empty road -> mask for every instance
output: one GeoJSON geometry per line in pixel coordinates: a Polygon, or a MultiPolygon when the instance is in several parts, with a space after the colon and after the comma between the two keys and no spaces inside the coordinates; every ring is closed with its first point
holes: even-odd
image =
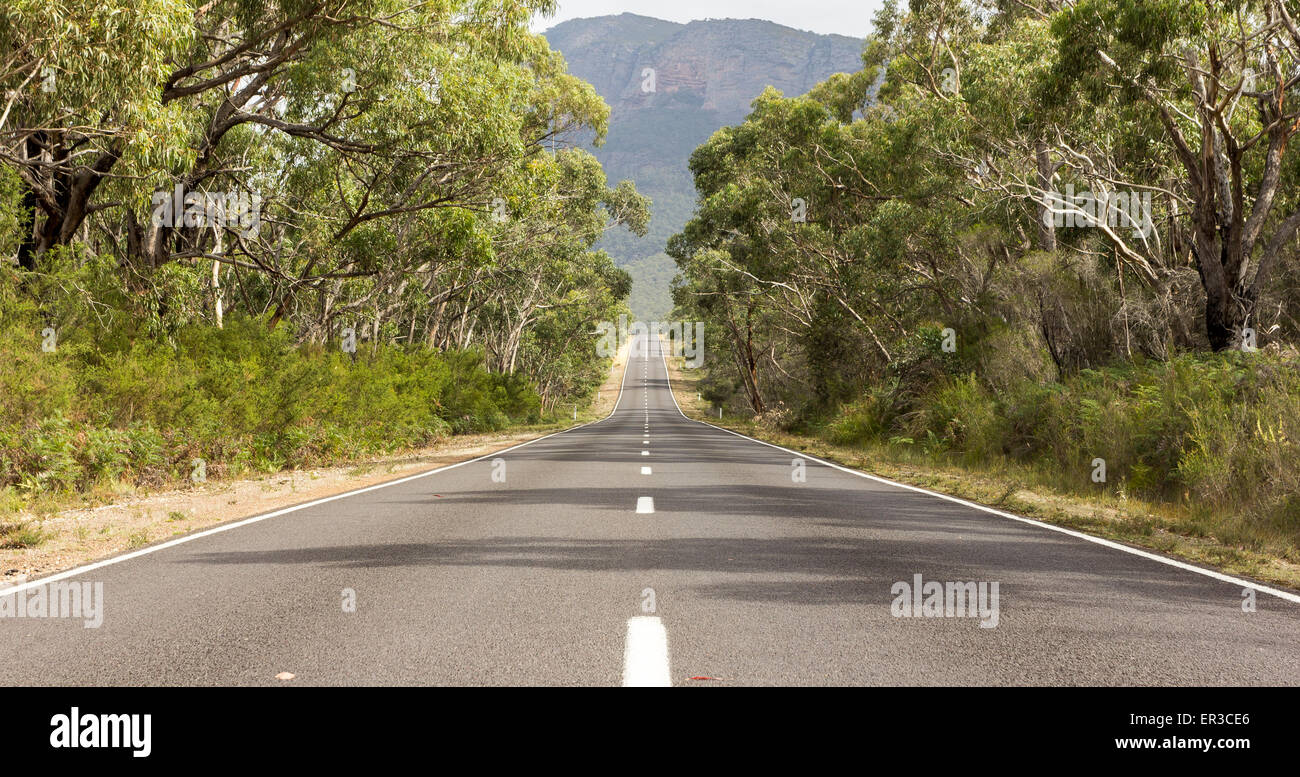
{"type": "Polygon", "coordinates": [[[105,619],[98,629],[73,619],[0,618],[0,682],[9,685],[276,685],[278,673],[293,673],[291,684],[512,685],[1033,684],[1248,685],[1300,683],[1300,604],[1266,591],[1255,592],[1255,612],[1243,611],[1243,585],[946,499],[863,477],[683,417],[673,400],[657,342],[630,360],[620,401],[611,417],[484,458],[184,539],[119,562],[76,571],[66,581],[103,582],[105,619]],[[917,577],[939,584],[949,606],[954,584],[973,583],[990,593],[984,615],[962,607],[901,614],[918,600],[896,592],[917,577]]]}

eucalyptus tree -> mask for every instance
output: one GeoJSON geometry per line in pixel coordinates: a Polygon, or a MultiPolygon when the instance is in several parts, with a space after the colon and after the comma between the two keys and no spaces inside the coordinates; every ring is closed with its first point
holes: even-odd
{"type": "Polygon", "coordinates": [[[1294,4],[1280,0],[1084,0],[1066,5],[1050,18],[1059,53],[1048,92],[1060,104],[1085,98],[1093,103],[1136,108],[1132,132],[1154,134],[1176,162],[1178,175],[1166,188],[1177,209],[1169,237],[1191,253],[1204,293],[1204,326],[1210,345],[1217,350],[1239,346],[1248,330],[1258,325],[1260,301],[1281,263],[1294,256],[1294,241],[1300,226],[1300,200],[1294,195],[1297,158],[1289,143],[1300,126],[1300,36],[1294,4]]]}
{"type": "MultiPolygon", "coordinates": [[[[7,15],[3,34],[13,52],[3,74],[6,85],[24,87],[57,60],[54,92],[25,96],[4,123],[5,161],[17,167],[42,213],[21,254],[25,268],[50,247],[71,241],[89,213],[114,208],[122,214],[130,256],[148,268],[204,253],[204,230],[149,217],[155,192],[229,189],[258,192],[315,163],[330,172],[314,195],[328,190],[335,202],[286,202],[286,207],[325,223],[324,242],[337,243],[372,222],[418,210],[477,202],[502,170],[537,152],[549,138],[587,126],[602,130],[607,110],[591,88],[564,72],[562,60],[526,29],[532,11],[551,9],[550,0],[441,0],[425,3],[286,0],[272,3],[220,0],[198,6],[160,1],[130,12],[104,4],[76,3],[65,20],[58,5],[22,2],[7,15]],[[100,186],[111,177],[124,183],[109,202],[96,197],[100,186]],[[145,165],[127,170],[118,165],[134,142],[145,165]],[[161,126],[171,130],[160,146],[161,126]]],[[[285,230],[270,230],[275,247],[241,245],[245,235],[228,235],[258,268],[306,283],[322,261],[314,255],[293,271],[272,266],[271,258],[300,253],[281,243],[285,230]]],[[[346,275],[355,268],[331,268],[346,275]]]]}
{"type": "Polygon", "coordinates": [[[114,296],[134,326],[169,332],[173,326],[202,320],[219,325],[231,313],[287,323],[301,340],[322,344],[350,329],[359,340],[454,350],[480,349],[491,369],[528,375],[547,401],[587,389],[599,376],[591,324],[619,313],[631,281],[592,245],[606,229],[625,226],[643,235],[650,206],[629,181],[610,187],[594,157],[571,146],[604,136],[609,110],[591,86],[568,74],[563,58],[527,28],[534,13],[553,11],[553,0],[275,0],[14,2],[0,12],[0,108],[0,223],[21,234],[2,243],[28,272],[62,273],[62,256],[117,275],[114,296]]]}
{"type": "Polygon", "coordinates": [[[196,36],[190,4],[177,0],[137,0],[57,3],[44,0],[10,0],[0,12],[0,162],[16,173],[21,182],[22,232],[16,255],[21,268],[37,269],[42,255],[52,247],[71,243],[90,214],[118,204],[101,196],[100,188],[113,174],[125,180],[149,175],[159,164],[176,164],[185,154],[182,107],[163,99],[164,88],[177,62],[193,44],[196,36]]]}

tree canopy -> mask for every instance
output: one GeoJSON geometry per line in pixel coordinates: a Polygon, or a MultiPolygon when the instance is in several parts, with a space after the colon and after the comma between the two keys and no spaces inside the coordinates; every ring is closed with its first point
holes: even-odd
{"type": "Polygon", "coordinates": [[[251,0],[108,2],[16,0],[0,13],[0,215],[6,227],[4,250],[21,271],[23,287],[60,328],[161,336],[193,321],[219,326],[231,315],[261,318],[271,327],[290,326],[302,343],[333,343],[348,329],[363,341],[484,350],[492,370],[527,373],[548,403],[591,384],[595,342],[578,334],[621,311],[630,281],[594,244],[604,231],[619,225],[644,233],[649,204],[628,181],[611,187],[592,155],[575,147],[576,138],[603,135],[609,110],[591,86],[568,74],[563,59],[527,28],[533,13],[553,11],[553,0],[434,0],[414,4],[384,0],[251,0]]]}
{"type": "Polygon", "coordinates": [[[927,372],[978,369],[991,380],[1014,370],[1048,379],[1121,360],[1168,357],[1176,352],[1292,347],[1297,338],[1297,155],[1288,144],[1300,123],[1300,51],[1295,4],[1276,0],[1213,2],[1126,0],[917,0],[904,4],[889,0],[879,14],[859,72],[835,76],[804,96],[760,95],[745,123],[718,131],[690,160],[699,198],[695,216],[669,246],[680,270],[673,295],[682,315],[706,319],[720,335],[726,374],[758,414],[778,406],[825,406],[890,380],[920,387],[927,372]]]}

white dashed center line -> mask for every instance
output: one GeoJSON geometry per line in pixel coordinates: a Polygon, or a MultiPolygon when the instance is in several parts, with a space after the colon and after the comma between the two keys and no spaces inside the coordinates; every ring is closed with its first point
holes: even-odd
{"type": "Polygon", "coordinates": [[[658,616],[640,616],[629,619],[625,646],[623,687],[670,687],[672,683],[666,630],[658,616]]]}

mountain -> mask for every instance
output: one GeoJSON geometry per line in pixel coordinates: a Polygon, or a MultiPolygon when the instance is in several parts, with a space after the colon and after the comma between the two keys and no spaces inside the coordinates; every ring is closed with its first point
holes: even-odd
{"type": "Polygon", "coordinates": [[[696,201],[688,164],[690,153],[722,126],[739,123],[749,112],[751,102],[770,84],[788,96],[801,95],[834,73],[858,71],[863,42],[855,37],[809,33],[762,20],[712,19],[682,24],[626,13],[618,15],[566,21],[543,33],[552,47],[565,55],[571,73],[591,83],[612,109],[606,144],[593,150],[612,182],[630,178],[653,202],[653,220],[646,238],[637,238],[623,231],[612,232],[599,244],[633,275],[632,310],[642,321],[666,320],[672,308],[668,287],[676,267],[663,251],[668,237],[682,229],[696,201]]]}

